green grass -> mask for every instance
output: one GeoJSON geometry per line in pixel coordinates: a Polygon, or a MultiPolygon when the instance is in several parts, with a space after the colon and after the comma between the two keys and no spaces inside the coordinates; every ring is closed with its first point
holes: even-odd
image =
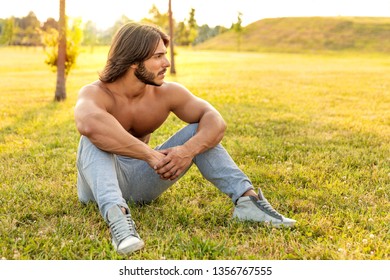
{"type": "MultiPolygon", "coordinates": [[[[183,83],[195,94],[208,100],[221,112],[229,125],[223,143],[237,163],[249,176],[256,187],[261,187],[269,201],[282,213],[299,221],[295,229],[274,229],[253,223],[240,223],[231,219],[233,206],[228,198],[200,176],[196,168],[192,168],[184,178],[151,204],[140,207],[131,205],[132,214],[146,243],[145,249],[128,257],[118,256],[111,246],[109,232],[94,204],[82,205],[77,200],[75,159],[79,136],[74,126],[73,111],[78,89],[97,78],[96,72],[104,65],[107,48],[97,48],[94,53],[85,52],[80,56],[78,66],[70,75],[67,85],[68,99],[61,103],[54,103],[55,74],[45,67],[42,49],[1,48],[0,88],[0,259],[261,259],[390,259],[390,109],[390,57],[378,54],[324,54],[320,55],[245,53],[194,51],[179,49],[176,59],[178,75],[167,79],[183,83]]],[[[151,145],[163,142],[172,132],[185,125],[172,115],[164,126],[156,132],[151,145]]]]}

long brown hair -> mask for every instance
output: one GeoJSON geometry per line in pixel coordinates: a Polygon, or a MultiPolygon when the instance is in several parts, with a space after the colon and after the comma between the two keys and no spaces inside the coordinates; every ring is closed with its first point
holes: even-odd
{"type": "Polygon", "coordinates": [[[120,28],[113,39],[106,64],[103,70],[99,75],[99,79],[103,82],[112,83],[125,74],[131,65],[140,63],[151,57],[154,53],[161,39],[162,39],[166,47],[169,45],[169,36],[156,27],[150,25],[133,23],[127,23],[120,28]]]}

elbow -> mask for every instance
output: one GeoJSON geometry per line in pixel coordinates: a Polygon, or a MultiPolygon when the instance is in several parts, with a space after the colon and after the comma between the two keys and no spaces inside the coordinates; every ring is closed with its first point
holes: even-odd
{"type": "Polygon", "coordinates": [[[89,138],[91,138],[94,133],[94,130],[92,125],[87,122],[77,121],[76,122],[76,127],[78,131],[80,134],[89,138]]]}
{"type": "Polygon", "coordinates": [[[98,130],[100,123],[99,114],[93,113],[89,113],[89,114],[77,112],[75,114],[75,121],[76,127],[79,133],[84,136],[90,138],[95,135],[98,131],[98,130]]]}

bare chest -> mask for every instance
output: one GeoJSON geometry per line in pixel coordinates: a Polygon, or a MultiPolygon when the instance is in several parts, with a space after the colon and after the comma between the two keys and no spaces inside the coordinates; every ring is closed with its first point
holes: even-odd
{"type": "Polygon", "coordinates": [[[164,105],[152,100],[147,101],[149,102],[142,102],[131,104],[123,104],[116,106],[112,112],[112,114],[119,122],[124,128],[127,131],[137,138],[143,138],[150,134],[162,125],[167,118],[169,114],[169,110],[164,105]]]}

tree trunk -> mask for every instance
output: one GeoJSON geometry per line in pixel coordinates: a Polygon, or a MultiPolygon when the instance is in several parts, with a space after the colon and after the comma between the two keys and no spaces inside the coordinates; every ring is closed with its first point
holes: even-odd
{"type": "Polygon", "coordinates": [[[62,101],[66,99],[66,74],[65,70],[66,54],[66,25],[65,4],[65,0],[60,0],[60,4],[59,27],[59,42],[58,46],[57,69],[57,79],[55,97],[55,101],[62,101]]]}
{"type": "Polygon", "coordinates": [[[174,45],[173,40],[174,36],[173,31],[173,21],[171,5],[171,0],[169,0],[169,10],[168,8],[169,19],[170,45],[170,52],[171,62],[170,73],[172,74],[176,74],[175,64],[174,57],[174,45]]]}

